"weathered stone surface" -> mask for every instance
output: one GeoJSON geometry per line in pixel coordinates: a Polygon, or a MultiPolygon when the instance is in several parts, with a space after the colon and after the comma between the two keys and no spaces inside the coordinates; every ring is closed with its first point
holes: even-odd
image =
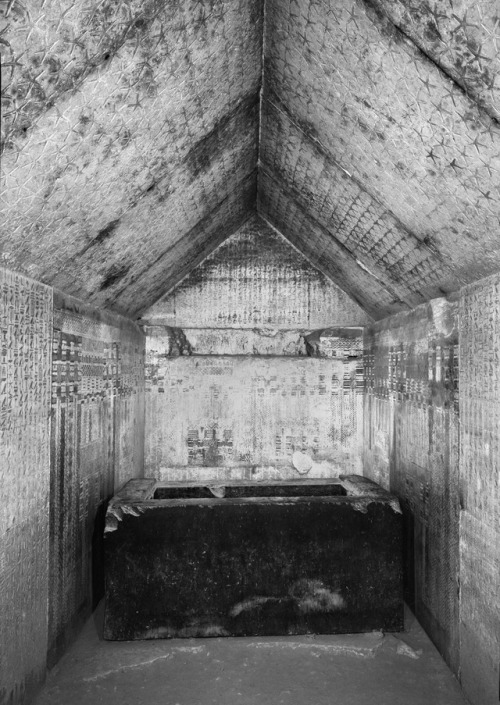
{"type": "Polygon", "coordinates": [[[459,663],[459,522],[460,499],[456,489],[459,479],[458,352],[457,305],[441,299],[377,323],[367,331],[365,342],[365,432],[364,473],[395,493],[402,503],[405,516],[406,570],[406,598],[415,609],[418,617],[450,665],[457,671],[459,663]]]}
{"type": "Polygon", "coordinates": [[[250,329],[228,328],[178,328],[161,325],[143,325],[144,332],[148,338],[148,356],[172,356],[197,354],[206,355],[268,355],[303,356],[307,355],[304,337],[308,332],[304,330],[281,330],[277,328],[258,328],[250,329]]]}
{"type": "Polygon", "coordinates": [[[301,330],[284,330],[277,328],[257,328],[249,329],[227,328],[180,328],[163,325],[142,325],[144,332],[148,338],[148,361],[154,362],[157,357],[176,357],[180,355],[258,355],[326,357],[343,359],[363,357],[363,329],[358,327],[346,328],[326,328],[315,331],[301,330]]]}
{"type": "Polygon", "coordinates": [[[144,337],[136,324],[122,317],[97,311],[73,298],[54,292],[54,324],[52,354],[50,549],[50,569],[48,658],[50,667],[59,658],[75,633],[102,595],[103,587],[101,530],[106,502],[130,477],[142,476],[144,445],[144,337]]]}
{"type": "Polygon", "coordinates": [[[47,604],[49,585],[48,569],[50,470],[50,433],[49,422],[52,316],[52,289],[15,273],[0,268],[0,324],[2,331],[1,365],[0,476],[2,507],[0,514],[0,670],[0,703],[15,703],[30,699],[45,677],[47,632],[47,604]]]}
{"type": "Polygon", "coordinates": [[[157,339],[147,339],[148,348],[152,341],[154,353],[149,350],[146,374],[146,442],[145,471],[148,476],[158,477],[172,466],[190,466],[194,480],[198,468],[217,466],[229,467],[254,465],[290,467],[293,453],[297,450],[307,452],[315,462],[325,460],[339,472],[360,472],[362,444],[362,404],[363,388],[361,360],[227,356],[183,356],[172,358],[157,355],[157,339]]]}
{"type": "Polygon", "coordinates": [[[500,277],[496,275],[466,288],[462,293],[459,303],[460,329],[460,479],[459,488],[461,512],[460,519],[460,577],[461,589],[460,602],[461,678],[466,694],[474,705],[496,703],[500,671],[500,561],[500,400],[500,277]]]}
{"type": "Polygon", "coordinates": [[[493,118],[500,119],[500,87],[495,79],[500,70],[500,55],[498,49],[500,38],[498,7],[495,0],[463,0],[457,8],[451,3],[444,0],[437,0],[433,6],[420,0],[372,0],[373,4],[389,17],[391,21],[416,43],[429,58],[437,64],[487,111],[493,118]]]}
{"type": "Polygon", "coordinates": [[[346,496],[339,494],[329,482],[313,482],[226,486],[215,496],[215,488],[170,486],[152,497],[155,481],[143,489],[141,498],[130,499],[135,492],[126,490],[127,499],[114,498],[108,510],[105,537],[106,565],[105,638],[122,640],[182,637],[357,632],[375,630],[400,631],[403,627],[401,514],[396,499],[364,478],[342,478],[339,482],[346,496]]]}
{"type": "Polygon", "coordinates": [[[99,526],[104,501],[126,480],[141,474],[143,461],[144,379],[144,337],[134,322],[96,310],[18,274],[0,268],[2,351],[2,395],[0,479],[4,506],[0,521],[0,619],[2,626],[0,641],[0,701],[4,703],[28,703],[45,677],[46,668],[58,658],[77,627],[89,614],[93,600],[102,592],[101,539],[99,526]]]}
{"type": "Polygon", "coordinates": [[[479,705],[494,705],[498,698],[498,687],[500,671],[500,611],[498,597],[500,593],[500,532],[464,509],[460,515],[460,677],[465,693],[472,703],[479,705]]]}
{"type": "Polygon", "coordinates": [[[495,0],[433,0],[338,0],[333,8],[329,0],[265,0],[229,3],[218,0],[177,0],[170,2],[127,0],[46,0],[35,4],[10,0],[1,12],[5,25],[2,33],[4,216],[3,263],[92,303],[137,316],[173,287],[257,210],[376,319],[409,308],[499,270],[500,262],[497,232],[500,212],[499,31],[495,0]]]}
{"type": "MultiPolygon", "coordinates": [[[[163,482],[172,482],[183,483],[196,481],[197,482],[217,483],[231,481],[255,482],[272,481],[284,481],[295,480],[300,476],[292,462],[285,465],[264,465],[198,466],[183,465],[179,466],[165,466],[156,471],[156,480],[163,482]]],[[[344,471],[343,469],[349,465],[349,458],[347,454],[339,454],[331,460],[325,459],[316,460],[307,453],[303,453],[312,459],[310,467],[306,474],[308,479],[330,479],[339,477],[344,471]]]]}
{"type": "MultiPolygon", "coordinates": [[[[356,0],[301,2],[269,1],[266,6],[265,60],[260,159],[262,163],[259,193],[262,212],[287,235],[297,238],[292,217],[284,228],[280,225],[289,210],[278,203],[286,194],[295,208],[319,231],[314,249],[338,284],[336,269],[339,245],[344,252],[343,278],[358,279],[360,262],[401,301],[385,304],[370,286],[365,293],[380,317],[391,313],[389,305],[416,304],[425,299],[458,290],[462,284],[499,270],[498,216],[500,211],[500,130],[496,116],[498,53],[494,48],[499,32],[490,1],[475,3],[471,10],[440,1],[431,7],[428,2],[363,2],[356,0]],[[429,44],[424,32],[443,27],[439,59],[425,54],[376,7],[393,17],[404,14],[403,29],[412,26],[411,36],[423,46],[429,44]],[[434,63],[454,67],[453,76],[461,74],[467,93],[434,63]],[[480,92],[467,90],[474,82],[480,92]]],[[[346,290],[361,300],[353,287],[346,290]]]]}
{"type": "MultiPolygon", "coordinates": [[[[196,258],[190,249],[193,229],[199,228],[197,249],[206,255],[218,242],[212,243],[214,226],[221,238],[227,237],[226,218],[243,203],[248,216],[247,178],[253,176],[252,207],[255,201],[258,128],[258,101],[261,76],[262,8],[259,0],[237,3],[185,0],[170,2],[127,0],[121,3],[65,0],[49,0],[29,6],[16,0],[7,6],[2,44],[8,58],[3,70],[3,98],[8,104],[4,121],[4,189],[4,264],[91,302],[131,312],[151,304],[149,288],[158,289],[159,279],[154,266],[163,259],[164,269],[174,261],[174,275],[186,275],[196,258]],[[229,200],[233,205],[229,209],[221,206],[229,200]]],[[[158,296],[168,288],[166,270],[158,296]]]]}
{"type": "Polygon", "coordinates": [[[253,216],[200,265],[177,287],[142,314],[142,321],[151,324],[164,324],[181,327],[222,328],[226,327],[249,328],[259,327],[292,328],[316,328],[329,325],[363,325],[371,319],[349,296],[314,267],[281,236],[259,217],[253,216]]]}
{"type": "Polygon", "coordinates": [[[327,328],[315,331],[304,335],[304,341],[306,346],[307,354],[311,356],[348,359],[363,357],[363,328],[351,327],[353,328],[327,328]]]}
{"type": "Polygon", "coordinates": [[[369,269],[361,265],[355,256],[338,242],[336,238],[332,238],[327,230],[311,217],[305,208],[301,208],[292,195],[285,190],[280,182],[272,178],[269,173],[262,171],[259,177],[260,189],[258,199],[259,213],[281,232],[286,234],[288,240],[308,258],[310,262],[351,296],[371,317],[375,318],[409,308],[407,304],[369,269]]]}

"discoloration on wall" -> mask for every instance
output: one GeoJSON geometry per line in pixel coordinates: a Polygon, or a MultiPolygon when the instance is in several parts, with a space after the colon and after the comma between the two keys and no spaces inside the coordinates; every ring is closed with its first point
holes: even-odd
{"type": "Polygon", "coordinates": [[[342,609],[347,605],[339,590],[333,590],[326,586],[321,580],[301,579],[292,585],[289,592],[291,597],[296,600],[298,609],[301,613],[328,612],[332,612],[342,609]]]}
{"type": "Polygon", "coordinates": [[[442,299],[377,323],[367,331],[365,342],[365,436],[364,473],[396,494],[402,503],[406,525],[406,596],[419,618],[449,664],[457,671],[459,662],[458,603],[459,579],[459,498],[457,493],[459,452],[458,389],[458,339],[457,306],[442,299]]]}
{"type": "Polygon", "coordinates": [[[160,358],[152,359],[148,352],[146,384],[146,475],[157,477],[170,466],[189,465],[193,470],[193,478],[197,476],[196,468],[203,466],[227,466],[263,465],[290,466],[294,450],[307,451],[314,460],[327,460],[338,467],[338,472],[354,471],[360,467],[362,420],[362,377],[358,361],[305,358],[252,358],[227,356],[160,358]]]}
{"type": "Polygon", "coordinates": [[[171,288],[256,210],[306,254],[308,258],[376,318],[407,309],[499,270],[500,252],[496,236],[500,206],[499,20],[495,0],[394,0],[313,0],[266,0],[265,27],[263,1],[183,0],[120,0],[47,0],[37,4],[11,0],[2,4],[2,49],[5,236],[4,264],[93,303],[136,316],[171,288]]]}
{"type": "Polygon", "coordinates": [[[249,328],[272,326],[279,328],[316,328],[329,325],[363,325],[370,320],[364,311],[347,295],[316,269],[283,238],[258,217],[253,217],[202,263],[171,293],[167,295],[142,314],[142,320],[147,323],[194,328],[222,328],[226,327],[249,328]]]}
{"type": "Polygon", "coordinates": [[[148,338],[148,355],[154,355],[155,345],[154,339],[158,339],[157,352],[158,357],[180,354],[213,355],[253,355],[306,356],[304,337],[308,332],[304,330],[282,330],[275,327],[247,329],[221,328],[174,328],[169,326],[155,325],[142,325],[144,332],[148,338]]]}
{"type": "Polygon", "coordinates": [[[0,701],[7,704],[29,701],[45,677],[47,632],[47,603],[49,587],[48,561],[49,527],[49,496],[50,432],[49,425],[52,316],[52,289],[12,272],[0,269],[0,324],[2,332],[1,362],[0,477],[2,508],[0,515],[0,681],[0,701]]]}
{"type": "Polygon", "coordinates": [[[308,358],[304,343],[312,325],[327,324],[349,325],[369,320],[363,310],[297,253],[290,244],[258,217],[253,217],[175,289],[143,314],[142,322],[147,335],[146,474],[172,480],[186,476],[182,466],[189,466],[192,478],[219,479],[223,477],[274,475],[278,477],[296,476],[302,472],[291,463],[295,451],[309,454],[308,476],[334,476],[342,472],[359,472],[360,466],[362,395],[361,328],[323,328],[322,359],[308,358]]]}
{"type": "Polygon", "coordinates": [[[302,579],[295,582],[290,588],[288,595],[281,597],[271,597],[257,596],[250,598],[238,603],[232,607],[229,613],[231,617],[236,617],[243,612],[255,610],[270,602],[292,602],[291,609],[295,608],[300,612],[305,614],[317,612],[329,612],[341,609],[346,605],[339,591],[333,591],[328,588],[319,580],[302,579]]]}
{"type": "Polygon", "coordinates": [[[52,368],[50,559],[49,630],[49,666],[57,660],[102,593],[102,538],[105,504],[117,488],[130,478],[143,476],[144,404],[144,339],[138,327],[126,319],[97,311],[73,298],[55,292],[52,368]]]}
{"type": "MultiPolygon", "coordinates": [[[[177,282],[168,282],[168,263],[173,260],[173,272],[187,274],[194,258],[183,272],[181,258],[190,241],[180,244],[197,225],[202,227],[197,246],[206,254],[210,249],[210,215],[227,199],[239,210],[239,201],[245,202],[245,178],[254,173],[252,207],[255,203],[258,127],[258,101],[261,76],[262,38],[262,5],[260,0],[229,4],[216,0],[180,0],[173,2],[126,0],[122,3],[66,0],[48,0],[33,7],[14,0],[1,11],[6,25],[2,33],[4,119],[2,123],[5,249],[8,265],[91,303],[132,313],[153,303],[148,291],[160,289],[155,263],[167,253],[162,293],[177,282]]],[[[218,211],[217,229],[224,232],[227,212],[218,211]]]]}
{"type": "Polygon", "coordinates": [[[498,685],[500,681],[500,609],[498,597],[500,593],[500,392],[500,277],[496,275],[465,289],[461,295],[459,305],[460,327],[460,408],[461,420],[459,497],[461,509],[460,520],[460,572],[461,594],[460,598],[461,680],[466,693],[474,705],[496,703],[498,699],[498,685]]]}
{"type": "Polygon", "coordinates": [[[327,0],[301,3],[270,0],[267,4],[259,185],[259,211],[302,247],[313,249],[325,272],[356,298],[377,318],[452,291],[499,268],[498,217],[500,211],[498,93],[497,13],[490,1],[457,3],[391,0],[339,0],[334,6],[327,0]],[[338,251],[343,254],[343,267],[338,272],[338,251]],[[367,285],[359,290],[355,281],[364,278],[367,285]],[[386,292],[382,299],[375,293],[378,286],[386,292]],[[429,22],[434,32],[435,39],[428,38],[429,22]],[[314,243],[307,242],[311,228],[314,232],[314,243]]]}
{"type": "Polygon", "coordinates": [[[464,0],[457,8],[444,0],[438,0],[433,4],[419,0],[369,0],[373,5],[381,10],[404,34],[412,39],[432,61],[436,63],[463,88],[465,92],[474,97],[490,116],[500,120],[500,88],[494,78],[500,69],[498,52],[499,28],[498,8],[494,0],[464,0]]]}
{"type": "Polygon", "coordinates": [[[363,328],[328,328],[308,333],[303,336],[308,356],[351,359],[363,356],[363,328]]]}

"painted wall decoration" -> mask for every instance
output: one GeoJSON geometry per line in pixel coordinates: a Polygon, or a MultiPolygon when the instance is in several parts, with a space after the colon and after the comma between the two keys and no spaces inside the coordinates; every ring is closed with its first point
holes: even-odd
{"type": "Polygon", "coordinates": [[[49,427],[52,318],[52,289],[18,274],[0,268],[0,323],[2,334],[0,350],[0,494],[2,498],[0,523],[0,703],[18,702],[30,698],[45,673],[47,626],[49,518],[49,470],[50,434],[49,427]]]}

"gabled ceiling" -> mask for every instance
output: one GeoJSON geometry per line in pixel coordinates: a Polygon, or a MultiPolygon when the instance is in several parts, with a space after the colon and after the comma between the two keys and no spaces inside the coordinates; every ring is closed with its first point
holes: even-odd
{"type": "Polygon", "coordinates": [[[168,291],[256,211],[301,250],[309,260],[377,318],[457,290],[460,286],[500,270],[500,8],[495,0],[131,0],[0,0],[3,110],[2,264],[92,303],[137,316],[168,291]]]}

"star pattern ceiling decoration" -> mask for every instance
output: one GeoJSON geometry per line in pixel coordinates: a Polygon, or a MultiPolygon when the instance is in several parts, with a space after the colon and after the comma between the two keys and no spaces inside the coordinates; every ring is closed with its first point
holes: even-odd
{"type": "Polygon", "coordinates": [[[231,3],[215,0],[0,0],[2,72],[3,215],[2,264],[90,302],[136,316],[160,297],[254,213],[255,209],[376,318],[450,292],[500,269],[500,133],[499,70],[500,17],[496,0],[241,0],[231,3]]]}

